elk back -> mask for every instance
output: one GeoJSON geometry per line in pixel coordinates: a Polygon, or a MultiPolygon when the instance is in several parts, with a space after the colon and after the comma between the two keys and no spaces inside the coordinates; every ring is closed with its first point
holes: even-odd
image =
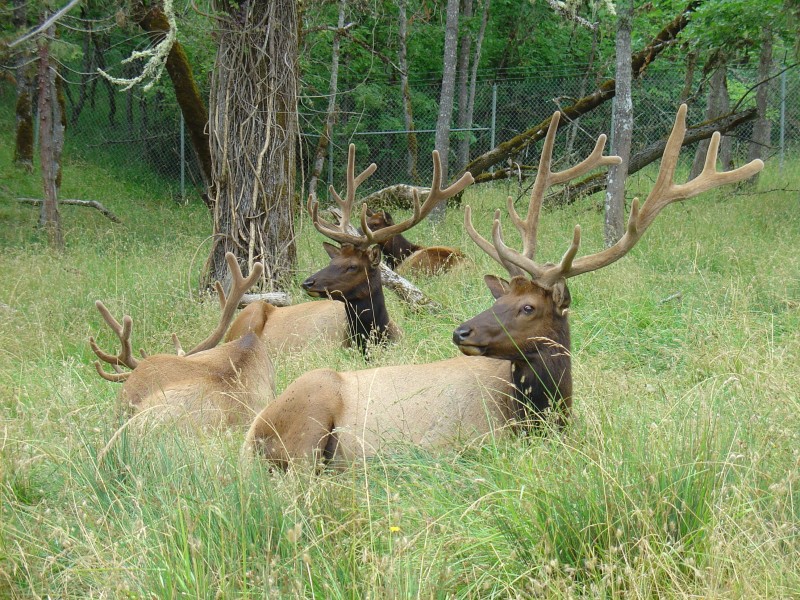
{"type": "Polygon", "coordinates": [[[433,275],[448,271],[454,267],[463,263],[466,257],[460,250],[453,248],[438,246],[419,249],[405,259],[399,266],[397,270],[398,274],[416,274],[433,275]]]}

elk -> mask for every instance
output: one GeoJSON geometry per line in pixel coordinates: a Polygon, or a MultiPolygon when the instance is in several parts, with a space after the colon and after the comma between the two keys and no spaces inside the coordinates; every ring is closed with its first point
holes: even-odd
{"type": "Polygon", "coordinates": [[[173,335],[176,354],[143,355],[141,360],[134,357],[131,344],[132,318],[125,314],[121,325],[98,299],[96,305],[104,320],[120,340],[121,349],[115,356],[101,350],[93,336],[89,338],[90,347],[99,359],[94,364],[99,375],[108,381],[124,383],[119,395],[120,404],[126,413],[149,418],[168,419],[205,427],[240,427],[252,421],[254,415],[274,398],[274,369],[265,345],[254,332],[244,332],[240,338],[218,346],[243,295],[263,273],[262,263],[255,263],[249,276],[244,278],[233,254],[227,253],[226,258],[232,277],[232,287],[227,297],[220,284],[216,283],[221,309],[220,322],[211,334],[188,352],[184,352],[177,336],[173,335]],[[111,365],[115,373],[104,371],[101,361],[111,365]]]}
{"type": "Polygon", "coordinates": [[[513,251],[503,243],[499,210],[495,213],[492,244],[478,234],[472,224],[471,207],[465,207],[465,227],[475,243],[510,273],[511,282],[489,275],[484,279],[496,300],[492,307],[454,329],[453,340],[464,356],[427,364],[384,367],[342,373],[323,368],[303,374],[257,416],[247,433],[243,451],[248,454],[257,453],[283,469],[298,459],[319,459],[334,463],[371,455],[396,439],[431,447],[484,437],[499,428],[523,429],[541,422],[542,412],[556,407],[556,418],[563,423],[569,415],[572,399],[570,344],[567,316],[570,300],[566,278],[601,268],[620,258],[635,245],[658,214],[669,203],[697,195],[709,189],[748,178],[764,167],[759,160],[731,172],[716,173],[715,165],[720,135],[712,137],[703,173],[688,184],[674,184],[673,177],[685,129],[686,105],[679,109],[655,185],[640,209],[637,199],[633,202],[626,235],[614,246],[593,255],[575,259],[580,241],[580,226],[575,227],[572,243],[558,265],[534,263],[536,232],[544,193],[549,186],[563,183],[594,168],[621,162],[618,157],[602,155],[606,137],[601,134],[592,153],[579,164],[554,174],[550,168],[559,112],[551,120],[526,218],[519,217],[510,198],[507,203],[510,218],[522,235],[523,252],[513,251]]]}
{"type": "MultiPolygon", "coordinates": [[[[459,249],[441,246],[424,247],[413,243],[408,240],[400,233],[381,243],[381,249],[387,266],[401,273],[420,273],[428,275],[434,275],[448,270],[454,266],[463,262],[465,256],[459,249]]],[[[394,225],[394,220],[387,210],[374,211],[367,209],[367,224],[373,231],[394,225]]]]}
{"type": "Polygon", "coordinates": [[[355,172],[355,146],[351,143],[348,154],[346,193],[343,199],[331,185],[329,190],[340,210],[338,223],[331,223],[320,218],[318,201],[313,196],[308,199],[307,209],[315,228],[326,237],[340,244],[338,247],[327,242],[322,243],[331,260],[329,265],[306,279],[300,286],[312,297],[325,297],[344,304],[350,339],[365,353],[370,341],[381,343],[399,337],[399,330],[390,319],[386,308],[380,271],[381,245],[391,238],[408,230],[425,218],[438,203],[461,192],[472,183],[472,175],[466,174],[446,189],[441,188],[441,164],[438,152],[433,150],[433,177],[430,191],[422,204],[416,190],[413,197],[414,211],[412,216],[404,221],[375,231],[369,226],[366,203],[361,205],[361,231],[350,233],[350,220],[357,189],[378,167],[373,163],[356,177],[355,172]]]}

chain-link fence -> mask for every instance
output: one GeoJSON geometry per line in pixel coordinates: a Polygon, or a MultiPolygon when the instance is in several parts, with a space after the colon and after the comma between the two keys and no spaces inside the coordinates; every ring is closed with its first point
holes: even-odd
{"type": "MultiPolygon", "coordinates": [[[[175,196],[184,196],[201,182],[187,137],[183,134],[180,113],[168,87],[147,96],[136,90],[121,93],[99,78],[65,86],[69,124],[66,151],[90,159],[94,158],[123,167],[133,175],[156,180],[175,196]]],[[[379,169],[369,181],[370,190],[398,183],[412,183],[408,165],[408,135],[405,129],[399,85],[394,88],[366,83],[340,94],[339,113],[330,155],[320,179],[342,186],[348,143],[356,143],[359,166],[377,162],[379,169]]],[[[579,75],[549,76],[539,74],[528,78],[498,82],[482,82],[476,87],[473,126],[464,132],[455,125],[451,135],[450,174],[454,175],[463,165],[457,153],[461,138],[469,141],[469,158],[474,158],[538,124],[559,108],[566,107],[596,88],[599,81],[579,75]]],[[[667,135],[672,124],[684,81],[681,71],[652,72],[633,83],[634,135],[632,154],[667,135]]],[[[797,69],[780,72],[770,81],[768,117],[772,125],[767,157],[780,159],[800,146],[800,73],[797,69]]],[[[439,91],[438,84],[412,84],[412,100],[419,153],[417,166],[419,183],[430,182],[439,91]]],[[[611,133],[612,102],[607,102],[580,118],[558,140],[557,157],[564,162],[587,153],[600,133],[611,133]]],[[[309,104],[302,104],[300,119],[303,132],[304,172],[307,176],[324,114],[309,104]]],[[[728,80],[730,96],[734,102],[746,94],[742,106],[754,106],[756,76],[752,71],[730,70],[728,80]]],[[[737,164],[745,159],[753,122],[732,132],[733,151],[737,164]]],[[[534,144],[512,159],[516,165],[536,165],[540,144],[534,144]]],[[[690,99],[689,123],[698,123],[704,119],[705,97],[690,99]]]]}

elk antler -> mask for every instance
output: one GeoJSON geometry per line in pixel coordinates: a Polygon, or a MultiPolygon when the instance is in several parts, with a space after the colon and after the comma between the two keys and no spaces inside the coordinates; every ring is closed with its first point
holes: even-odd
{"type": "Polygon", "coordinates": [[[515,212],[511,198],[507,199],[509,214],[523,237],[523,251],[520,253],[506,246],[503,241],[500,220],[500,210],[496,211],[492,231],[493,245],[480,236],[472,227],[470,207],[465,208],[465,226],[472,239],[486,252],[505,267],[512,275],[527,274],[542,287],[550,287],[558,281],[602,268],[616,261],[633,248],[662,209],[673,202],[694,197],[710,189],[749,178],[763,168],[763,161],[755,160],[737,169],[720,173],[715,170],[720,137],[718,132],[712,137],[702,173],[693,180],[683,184],[674,184],[674,176],[680,151],[686,130],[686,104],[681,104],[664,151],[657,179],[652,190],[641,207],[636,197],[633,201],[626,232],[617,243],[601,252],[575,259],[581,240],[580,225],[575,226],[572,242],[558,265],[540,265],[534,262],[537,223],[545,190],[550,184],[563,183],[599,164],[617,164],[622,160],[614,156],[600,157],[606,136],[601,135],[593,152],[584,162],[558,174],[549,173],[549,167],[558,113],[554,114],[542,152],[542,159],[532,193],[528,215],[523,222],[515,212]],[[552,176],[545,177],[541,185],[539,180],[545,170],[552,176]]]}
{"type": "MultiPolygon", "coordinates": [[[[215,347],[223,337],[232,320],[239,303],[243,296],[263,273],[263,264],[259,262],[254,263],[251,272],[247,278],[244,277],[235,256],[231,252],[227,252],[225,257],[232,279],[230,294],[227,298],[221,284],[217,281],[215,285],[219,299],[222,313],[217,328],[204,340],[185,354],[188,356],[215,347]]],[[[180,348],[180,343],[174,335],[173,340],[176,350],[180,348]]]]}
{"type": "MultiPolygon", "coordinates": [[[[219,298],[222,314],[217,328],[202,342],[189,351],[184,352],[176,334],[171,335],[177,356],[188,356],[212,348],[219,343],[233,318],[234,313],[242,297],[253,284],[263,274],[263,265],[259,262],[255,262],[249,276],[245,279],[233,254],[228,251],[225,258],[232,276],[231,292],[227,298],[221,284],[217,281],[215,285],[219,298]]],[[[124,382],[131,373],[120,370],[120,364],[134,370],[139,364],[132,354],[131,343],[132,319],[129,315],[124,316],[122,325],[114,318],[102,302],[98,300],[96,306],[110,328],[117,334],[122,346],[120,353],[115,356],[102,351],[97,344],[94,337],[89,337],[91,349],[100,359],[113,367],[116,373],[109,373],[103,370],[100,361],[95,361],[94,365],[99,375],[106,380],[114,382],[124,382]]],[[[144,351],[140,351],[144,357],[144,351]]]]}
{"type": "Polygon", "coordinates": [[[94,362],[95,367],[99,375],[106,380],[114,382],[123,382],[131,373],[120,370],[120,364],[134,370],[138,366],[138,362],[133,355],[130,338],[132,329],[132,319],[129,315],[124,316],[122,325],[115,319],[101,301],[97,300],[95,304],[97,308],[110,328],[115,332],[121,343],[121,352],[115,356],[108,354],[99,348],[94,337],[89,337],[90,346],[94,353],[103,361],[111,365],[116,370],[113,374],[105,372],[99,360],[94,362]]]}
{"type": "Polygon", "coordinates": [[[417,190],[413,190],[413,215],[405,221],[374,231],[369,228],[367,222],[367,205],[363,202],[360,216],[362,235],[354,235],[347,232],[357,187],[377,169],[376,164],[372,164],[357,177],[354,176],[355,146],[351,144],[348,151],[347,185],[346,198],[344,202],[331,185],[329,189],[341,210],[341,217],[338,225],[334,225],[321,219],[318,213],[318,201],[313,196],[309,198],[307,208],[316,229],[326,236],[340,243],[347,243],[359,247],[382,243],[395,235],[407,231],[429,215],[433,208],[440,202],[461,192],[475,180],[468,171],[457,181],[445,189],[441,189],[442,177],[441,159],[437,150],[432,151],[433,173],[431,189],[422,205],[417,190]]]}

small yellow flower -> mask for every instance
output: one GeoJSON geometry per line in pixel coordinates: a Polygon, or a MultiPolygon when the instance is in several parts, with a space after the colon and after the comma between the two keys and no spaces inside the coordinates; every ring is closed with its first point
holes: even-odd
{"type": "Polygon", "coordinates": [[[389,529],[392,533],[398,532],[402,529],[398,526],[390,526],[389,529]]]}

